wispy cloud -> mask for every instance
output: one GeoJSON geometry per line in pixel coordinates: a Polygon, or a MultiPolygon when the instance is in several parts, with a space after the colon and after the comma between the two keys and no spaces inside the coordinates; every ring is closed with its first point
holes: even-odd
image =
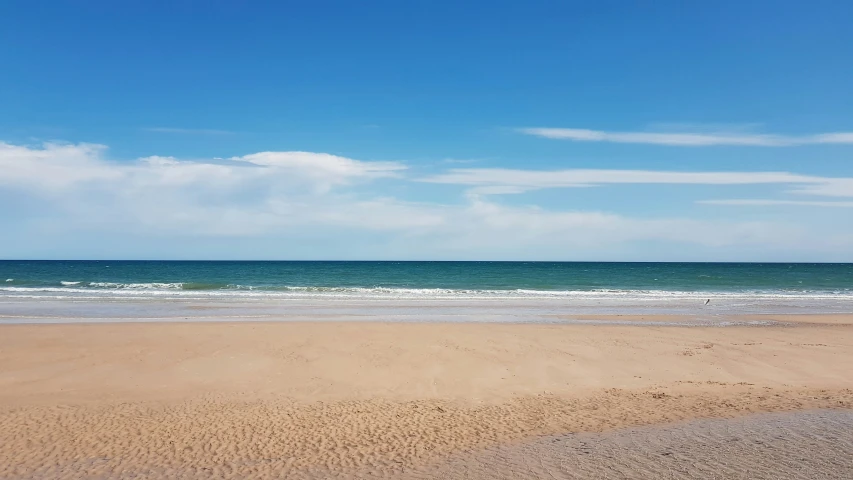
{"type": "Polygon", "coordinates": [[[796,206],[849,208],[853,208],[853,201],[812,201],[790,200],[756,199],[721,199],[717,200],[702,200],[695,202],[699,204],[729,206],[796,206]]]}
{"type": "Polygon", "coordinates": [[[160,156],[144,157],[131,162],[112,162],[102,157],[107,146],[91,144],[65,144],[47,143],[40,149],[0,142],[0,186],[17,186],[32,190],[42,190],[52,195],[63,195],[65,190],[94,188],[101,191],[112,187],[133,190],[181,190],[197,192],[220,189],[226,190],[238,185],[248,193],[255,189],[282,187],[323,192],[335,187],[382,177],[396,176],[407,166],[396,162],[377,162],[363,161],[322,153],[292,151],[264,152],[222,159],[216,162],[192,161],[160,156]]]}
{"type": "Polygon", "coordinates": [[[447,164],[470,164],[477,163],[483,161],[483,159],[464,159],[450,158],[442,159],[440,163],[447,164]]]}
{"type": "Polygon", "coordinates": [[[471,193],[490,194],[521,193],[525,191],[549,188],[568,188],[587,187],[610,184],[646,184],[739,185],[762,184],[792,184],[791,193],[826,196],[853,196],[853,178],[812,176],[785,172],[688,172],[641,170],[570,169],[564,170],[546,171],[511,169],[452,169],[448,172],[420,179],[424,182],[473,186],[471,193]]]}
{"type": "Polygon", "coordinates": [[[468,190],[468,194],[475,195],[492,195],[515,194],[525,193],[528,190],[524,187],[514,186],[488,185],[486,186],[475,187],[468,190]]]}
{"type": "Polygon", "coordinates": [[[674,133],[717,133],[721,132],[732,133],[757,133],[760,129],[764,127],[763,123],[754,122],[742,123],[709,123],[705,122],[701,123],[697,122],[654,122],[646,125],[645,131],[658,131],[674,133]]]}
{"type": "Polygon", "coordinates": [[[232,135],[236,133],[232,131],[215,129],[195,129],[183,128],[161,127],[148,127],[141,130],[158,133],[180,134],[201,135],[232,135]]]}
{"type": "Polygon", "coordinates": [[[587,129],[565,128],[519,128],[518,133],[552,139],[588,142],[603,142],[681,146],[739,146],[784,147],[820,144],[853,144],[853,132],[832,132],[801,136],[732,132],[708,133],[668,132],[613,132],[587,129]]]}
{"type": "Polygon", "coordinates": [[[824,178],[820,181],[802,185],[791,190],[788,192],[799,194],[838,197],[853,197],[853,178],[848,178],[840,177],[838,178],[824,178]]]}

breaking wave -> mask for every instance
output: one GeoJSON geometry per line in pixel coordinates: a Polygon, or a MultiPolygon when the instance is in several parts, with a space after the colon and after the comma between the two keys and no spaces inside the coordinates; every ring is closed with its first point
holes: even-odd
{"type": "Polygon", "coordinates": [[[514,289],[510,290],[428,288],[370,287],[278,286],[251,286],[235,284],[223,284],[180,282],[164,283],[131,283],[62,281],[55,285],[45,286],[0,286],[0,293],[6,296],[17,294],[37,295],[41,294],[94,295],[101,297],[240,297],[301,298],[310,297],[419,299],[442,298],[474,299],[551,298],[599,300],[631,300],[641,302],[718,299],[731,301],[744,300],[832,300],[853,301],[853,289],[799,291],[775,290],[724,291],[678,291],[621,289],[561,290],[514,289]]]}
{"type": "Polygon", "coordinates": [[[182,283],[124,283],[102,282],[91,282],[87,285],[93,288],[114,289],[118,290],[131,289],[156,289],[160,290],[165,289],[181,289],[184,284],[182,283]]]}

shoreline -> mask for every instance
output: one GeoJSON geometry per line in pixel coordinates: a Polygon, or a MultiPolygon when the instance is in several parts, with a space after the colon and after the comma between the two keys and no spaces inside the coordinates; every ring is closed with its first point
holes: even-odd
{"type": "Polygon", "coordinates": [[[142,295],[119,298],[16,298],[0,295],[0,323],[40,323],[129,321],[211,321],[215,320],[306,321],[376,320],[401,322],[546,323],[568,318],[607,318],[615,316],[639,316],[696,318],[705,317],[708,322],[731,316],[797,315],[805,312],[828,315],[853,315],[853,294],[829,299],[813,298],[716,298],[704,306],[705,296],[647,299],[629,296],[588,297],[448,298],[435,297],[409,298],[332,297],[290,298],[204,298],[148,296],[150,292],[142,291],[142,295]]]}
{"type": "MultiPolygon", "coordinates": [[[[456,325],[476,324],[483,325],[536,325],[567,326],[573,325],[606,326],[716,327],[763,326],[793,326],[818,325],[853,326],[853,313],[804,313],[799,314],[779,313],[756,314],[750,313],[643,314],[544,314],[532,319],[515,319],[509,315],[501,319],[489,318],[481,321],[451,320],[439,316],[419,315],[419,320],[401,320],[397,317],[383,319],[381,315],[369,313],[357,314],[319,314],[311,316],[261,315],[227,316],[218,315],[181,317],[170,316],[166,317],[84,317],[52,316],[28,317],[0,313],[0,328],[20,326],[148,324],[186,324],[190,325],[207,324],[231,325],[252,324],[421,324],[456,325]]],[[[192,307],[192,310],[204,311],[205,307],[192,307]]]]}

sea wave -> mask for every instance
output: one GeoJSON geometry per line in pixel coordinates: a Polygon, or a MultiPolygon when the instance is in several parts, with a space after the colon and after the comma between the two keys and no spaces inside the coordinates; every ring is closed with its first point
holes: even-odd
{"type": "Polygon", "coordinates": [[[166,289],[182,289],[184,284],[180,282],[174,283],[125,283],[103,282],[91,282],[87,285],[94,288],[117,289],[155,289],[159,290],[166,289]]]}
{"type": "Polygon", "coordinates": [[[100,298],[117,297],[141,298],[146,297],[160,298],[164,297],[195,298],[213,297],[220,298],[298,298],[315,297],[319,298],[416,299],[444,298],[449,299],[501,299],[538,298],[604,300],[665,301],[720,299],[749,301],[758,299],[807,300],[832,300],[853,301],[853,290],[796,290],[683,291],[623,289],[558,290],[513,289],[509,290],[477,289],[367,287],[275,286],[250,286],[235,284],[220,285],[178,282],[172,283],[148,283],[76,282],[62,281],[60,286],[0,286],[0,293],[6,296],[18,294],[35,295],[62,294],[70,296],[95,295],[100,298]]]}

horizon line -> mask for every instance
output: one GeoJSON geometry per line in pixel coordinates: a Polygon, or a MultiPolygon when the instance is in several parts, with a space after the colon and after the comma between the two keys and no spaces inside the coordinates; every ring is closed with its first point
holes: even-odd
{"type": "Polygon", "coordinates": [[[833,264],[846,265],[853,265],[853,261],[729,261],[695,260],[691,261],[671,260],[386,260],[324,260],[320,259],[304,260],[238,259],[34,259],[0,259],[0,262],[144,262],[282,262],[298,262],[309,263],[318,262],[383,263],[514,263],[681,263],[704,264],[814,264],[829,265],[833,264]]]}

